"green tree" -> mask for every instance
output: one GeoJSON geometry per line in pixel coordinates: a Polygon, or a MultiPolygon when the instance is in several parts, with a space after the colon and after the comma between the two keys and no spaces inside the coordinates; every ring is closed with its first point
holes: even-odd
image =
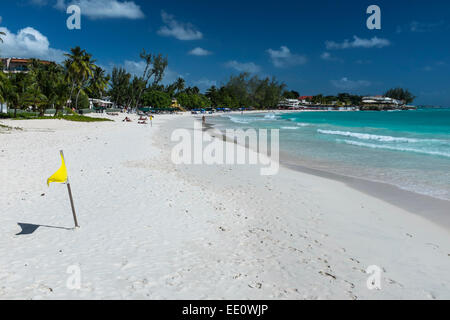
{"type": "Polygon", "coordinates": [[[385,96],[394,99],[400,100],[404,102],[406,104],[412,103],[415,99],[416,98],[409,90],[401,88],[395,88],[388,90],[385,94],[385,96]]]}
{"type": "Polygon", "coordinates": [[[154,90],[149,90],[144,93],[144,94],[142,98],[142,101],[145,106],[149,106],[159,108],[163,108],[161,109],[168,108],[171,104],[172,99],[169,94],[165,92],[154,90]]]}
{"type": "Polygon", "coordinates": [[[217,86],[213,86],[207,90],[205,94],[206,97],[209,98],[210,101],[212,106],[214,107],[218,107],[220,104],[220,96],[219,92],[216,87],[217,86]]]}
{"type": "Polygon", "coordinates": [[[74,91],[76,87],[80,80],[80,74],[83,62],[83,57],[87,53],[78,46],[71,49],[71,53],[65,55],[67,58],[64,63],[66,70],[66,80],[71,83],[70,95],[69,99],[72,100],[74,91]]]}
{"type": "Polygon", "coordinates": [[[124,68],[120,68],[114,67],[112,72],[111,81],[111,88],[109,94],[116,107],[117,106],[125,107],[130,99],[131,92],[130,91],[130,84],[131,74],[127,73],[127,72],[124,68]]]}
{"type": "Polygon", "coordinates": [[[177,92],[178,93],[184,90],[185,88],[185,80],[182,78],[180,77],[176,80],[175,84],[175,88],[177,92]]]}
{"type": "Polygon", "coordinates": [[[96,66],[94,68],[93,74],[89,81],[89,84],[86,91],[89,93],[90,97],[95,98],[101,99],[104,95],[109,84],[110,78],[110,76],[105,74],[107,73],[100,67],[96,66]]]}
{"type": "Polygon", "coordinates": [[[290,91],[284,91],[283,93],[283,97],[287,99],[297,99],[301,96],[300,95],[297,91],[292,90],[290,91]]]}
{"type": "Polygon", "coordinates": [[[168,61],[167,57],[163,57],[162,54],[154,55],[150,53],[146,53],[143,49],[139,57],[145,62],[146,66],[141,77],[139,79],[143,85],[138,87],[138,91],[136,95],[135,107],[137,107],[141,100],[142,95],[147,88],[150,80],[153,76],[153,81],[152,86],[156,86],[163,79],[165,71],[168,65],[168,61]]]}
{"type": "Polygon", "coordinates": [[[14,109],[14,117],[18,116],[17,115],[17,110],[22,109],[25,104],[25,96],[27,88],[32,84],[31,75],[27,74],[20,73],[18,74],[8,74],[8,76],[3,84],[2,93],[4,99],[10,109],[14,109]]]}
{"type": "Polygon", "coordinates": [[[47,103],[48,99],[42,92],[37,82],[36,82],[27,88],[24,98],[25,98],[24,101],[30,105],[33,106],[33,109],[39,111],[39,116],[43,116],[45,112],[46,101],[47,103]]]}
{"type": "Polygon", "coordinates": [[[67,58],[65,64],[67,71],[67,79],[72,83],[72,87],[70,97],[72,99],[73,92],[76,87],[77,91],[75,103],[75,108],[78,108],[78,101],[81,91],[85,89],[89,85],[89,81],[90,77],[93,77],[95,68],[98,68],[95,65],[95,60],[92,60],[92,55],[83,50],[79,47],[71,49],[71,53],[65,55],[67,58]]]}

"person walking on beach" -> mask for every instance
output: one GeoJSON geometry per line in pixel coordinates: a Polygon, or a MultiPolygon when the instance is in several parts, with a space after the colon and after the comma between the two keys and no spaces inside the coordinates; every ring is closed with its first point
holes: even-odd
{"type": "Polygon", "coordinates": [[[202,119],[202,123],[205,124],[206,122],[206,118],[203,114],[202,119]]]}

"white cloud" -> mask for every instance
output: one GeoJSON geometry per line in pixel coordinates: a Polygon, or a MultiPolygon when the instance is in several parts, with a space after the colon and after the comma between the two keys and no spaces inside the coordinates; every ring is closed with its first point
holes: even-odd
{"type": "Polygon", "coordinates": [[[239,62],[235,60],[231,61],[230,61],[225,64],[226,67],[234,69],[239,72],[257,73],[261,71],[261,67],[252,62],[244,63],[239,62]]]}
{"type": "Polygon", "coordinates": [[[217,86],[217,81],[213,80],[205,79],[207,78],[202,78],[202,79],[195,81],[194,80],[194,85],[195,85],[201,89],[202,91],[208,89],[213,86],[217,86]]]}
{"type": "Polygon", "coordinates": [[[333,56],[328,52],[323,52],[320,57],[322,60],[329,61],[343,62],[343,60],[333,56]]]}
{"type": "Polygon", "coordinates": [[[333,41],[327,41],[325,42],[327,50],[334,49],[338,49],[359,48],[380,48],[388,46],[391,44],[389,40],[381,38],[375,37],[368,39],[364,39],[354,36],[353,41],[345,40],[341,44],[333,41]]]}
{"type": "Polygon", "coordinates": [[[179,40],[197,40],[203,38],[203,34],[195,28],[192,24],[188,23],[178,22],[180,21],[175,20],[174,16],[169,14],[164,11],[161,11],[161,17],[165,25],[161,27],[158,31],[158,35],[165,36],[170,37],[170,36],[174,37],[179,40]]]}
{"type": "Polygon", "coordinates": [[[213,53],[209,51],[199,47],[196,48],[188,52],[190,53],[187,54],[198,56],[205,56],[210,55],[213,53]]]}
{"type": "Polygon", "coordinates": [[[350,90],[351,89],[356,89],[369,86],[372,84],[368,81],[364,80],[358,80],[354,81],[347,78],[348,77],[343,77],[342,79],[338,80],[331,80],[332,85],[337,88],[340,89],[350,90]]]}
{"type": "Polygon", "coordinates": [[[299,65],[304,64],[307,62],[307,58],[304,56],[291,53],[290,49],[289,48],[285,46],[281,46],[279,50],[268,49],[267,52],[269,55],[271,59],[273,64],[277,67],[285,67],[299,65]]]}
{"type": "Polygon", "coordinates": [[[124,63],[123,67],[127,70],[126,71],[134,76],[141,77],[145,69],[146,65],[147,64],[143,61],[134,61],[126,60],[124,63]]]}
{"type": "MultiPolygon", "coordinates": [[[[130,19],[140,19],[145,17],[145,16],[140,7],[133,1],[105,0],[70,0],[66,2],[65,0],[57,0],[55,7],[61,10],[66,10],[68,6],[74,4],[79,6],[81,10],[81,14],[92,19],[123,18],[130,19]]],[[[36,0],[39,2],[42,0],[36,0]]]]}
{"type": "Polygon", "coordinates": [[[0,31],[6,34],[3,38],[3,44],[0,44],[0,54],[5,57],[32,58],[37,58],[49,60],[57,62],[62,62],[64,59],[64,51],[57,49],[51,48],[48,38],[37,30],[31,27],[27,27],[19,31],[15,34],[11,32],[6,28],[0,26],[0,31]]]}

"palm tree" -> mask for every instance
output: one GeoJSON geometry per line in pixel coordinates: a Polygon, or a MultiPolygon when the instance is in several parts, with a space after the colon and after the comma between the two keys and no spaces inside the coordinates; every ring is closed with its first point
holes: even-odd
{"type": "Polygon", "coordinates": [[[105,70],[104,70],[100,67],[95,66],[93,73],[93,76],[90,78],[88,90],[87,90],[92,97],[101,98],[102,98],[105,91],[108,86],[110,80],[110,76],[105,74],[105,70]]]}
{"type": "Polygon", "coordinates": [[[176,81],[175,84],[175,89],[176,89],[178,93],[184,90],[185,86],[185,80],[183,78],[179,77],[176,81]]]}
{"type": "Polygon", "coordinates": [[[69,99],[72,99],[73,92],[77,83],[80,70],[80,65],[83,57],[85,53],[85,50],[83,50],[78,46],[71,49],[71,53],[65,55],[67,58],[64,63],[66,70],[66,79],[71,85],[71,89],[69,99]]]}
{"type": "MultiPolygon", "coordinates": [[[[2,32],[0,32],[0,36],[7,36],[6,35],[6,33],[2,32]]],[[[3,39],[0,37],[0,42],[3,43],[3,39]]]]}
{"type": "Polygon", "coordinates": [[[3,72],[0,72],[0,103],[4,103],[5,102],[4,93],[4,89],[8,80],[8,79],[3,72]]]}
{"type": "Polygon", "coordinates": [[[54,117],[58,116],[58,113],[67,102],[69,98],[69,94],[70,92],[69,87],[63,75],[60,74],[55,77],[53,82],[51,94],[48,97],[48,104],[54,107],[55,111],[54,117]]]}
{"type": "Polygon", "coordinates": [[[76,100],[75,107],[78,108],[78,99],[81,92],[86,84],[88,79],[93,76],[93,71],[95,67],[95,61],[92,60],[92,55],[83,50],[79,47],[71,48],[71,53],[64,55],[68,58],[65,62],[65,66],[67,71],[66,78],[72,85],[70,96],[70,99],[72,99],[74,89],[78,86],[78,91],[76,96],[76,100]]]}
{"type": "Polygon", "coordinates": [[[76,98],[75,108],[77,109],[78,107],[78,102],[79,96],[81,92],[88,84],[89,83],[88,81],[90,77],[93,77],[93,71],[97,66],[93,63],[95,63],[95,60],[91,60],[93,55],[85,53],[83,57],[79,66],[79,72],[78,76],[79,82],[78,92],[76,98]]]}
{"type": "Polygon", "coordinates": [[[11,81],[8,81],[3,83],[2,90],[2,95],[4,100],[8,105],[14,109],[14,117],[18,116],[17,115],[17,109],[20,108],[22,100],[21,101],[22,96],[21,96],[17,86],[12,83],[11,81]]]}
{"type": "Polygon", "coordinates": [[[32,85],[28,87],[25,93],[24,100],[27,103],[32,104],[34,108],[39,110],[39,115],[43,117],[45,110],[45,105],[48,100],[48,99],[41,91],[37,83],[33,83],[32,85]]]}

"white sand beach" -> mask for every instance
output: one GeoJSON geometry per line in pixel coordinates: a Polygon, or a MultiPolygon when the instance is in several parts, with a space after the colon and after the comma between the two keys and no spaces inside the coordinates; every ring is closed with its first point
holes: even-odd
{"type": "Polygon", "coordinates": [[[20,121],[0,120],[0,124],[23,129],[0,132],[0,299],[407,299],[450,299],[450,233],[448,229],[411,212],[352,188],[340,182],[281,167],[278,175],[261,177],[258,166],[175,166],[170,160],[171,145],[170,134],[174,128],[192,128],[195,117],[185,114],[157,116],[152,125],[138,125],[134,115],[132,124],[122,122],[124,115],[115,118],[116,122],[80,123],[57,120],[32,120],[20,121]],[[63,149],[81,229],[72,230],[73,222],[66,186],[60,184],[46,185],[46,180],[60,165],[59,152],[63,149]],[[382,268],[381,289],[369,290],[366,284],[369,275],[365,270],[373,264],[382,268]],[[81,289],[67,288],[68,267],[76,265],[81,270],[81,289]]]}

